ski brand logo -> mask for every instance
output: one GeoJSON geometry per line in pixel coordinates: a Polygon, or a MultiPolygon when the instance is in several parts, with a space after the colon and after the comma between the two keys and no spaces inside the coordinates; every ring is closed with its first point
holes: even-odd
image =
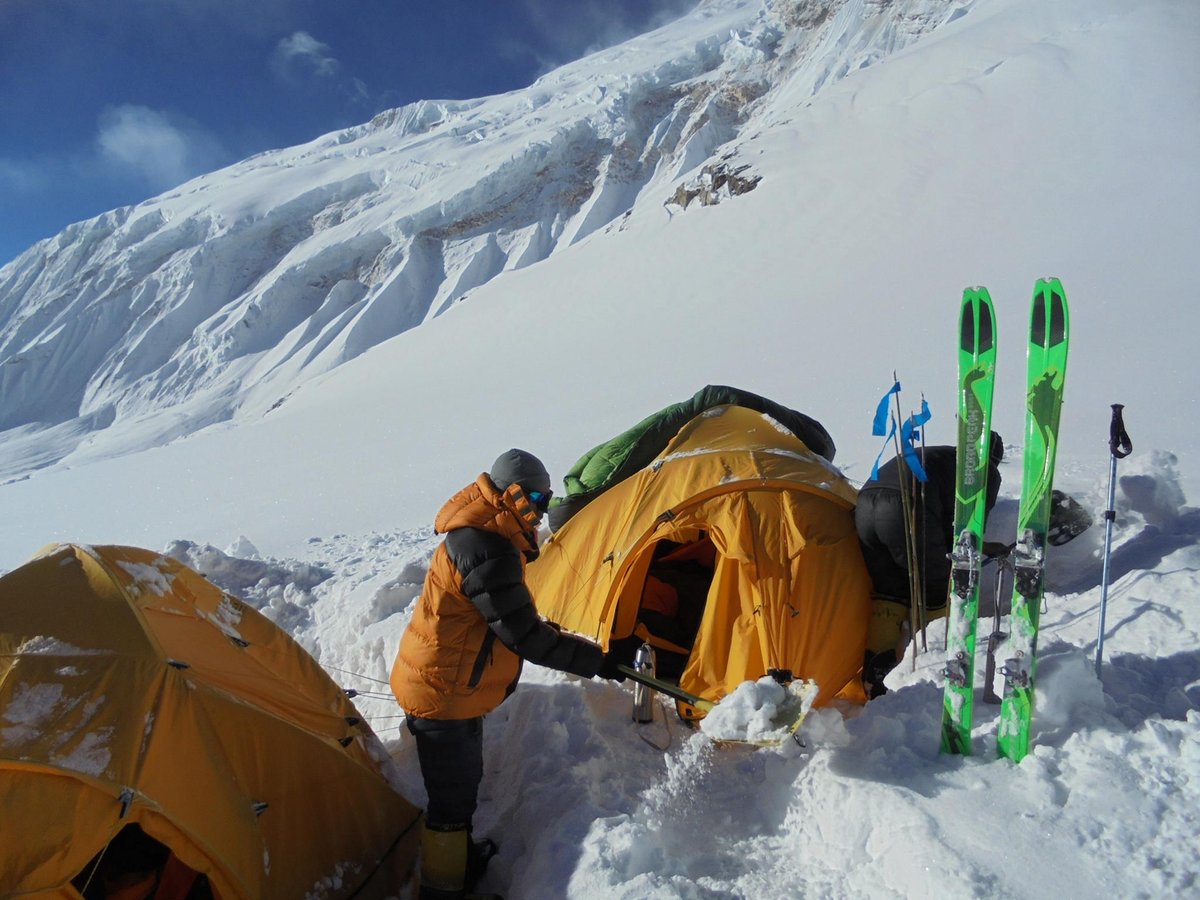
{"type": "Polygon", "coordinates": [[[964,475],[962,486],[965,500],[984,489],[986,471],[982,459],[981,448],[986,430],[984,426],[985,417],[982,404],[976,394],[975,387],[981,380],[989,378],[984,366],[977,366],[968,376],[964,388],[968,411],[966,422],[966,452],[964,475]]]}
{"type": "Polygon", "coordinates": [[[966,291],[961,310],[959,348],[965,370],[960,375],[960,424],[959,445],[966,451],[960,463],[958,500],[964,503],[972,503],[975,496],[986,488],[986,447],[990,432],[990,417],[985,410],[990,409],[992,384],[994,379],[995,331],[990,299],[985,288],[966,291]]]}

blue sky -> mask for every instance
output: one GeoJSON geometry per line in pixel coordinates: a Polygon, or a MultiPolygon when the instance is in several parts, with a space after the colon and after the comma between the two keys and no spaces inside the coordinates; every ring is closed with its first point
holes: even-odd
{"type": "Polygon", "coordinates": [[[0,265],[69,224],[153,196],[189,178],[269,149],[294,145],[336,129],[365,122],[379,111],[420,99],[472,98],[521,88],[554,67],[668,21],[695,6],[696,0],[201,0],[0,0],[0,265]]]}

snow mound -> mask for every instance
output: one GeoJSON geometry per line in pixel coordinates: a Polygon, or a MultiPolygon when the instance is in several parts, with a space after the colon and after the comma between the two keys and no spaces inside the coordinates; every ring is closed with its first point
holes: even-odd
{"type": "Polygon", "coordinates": [[[164,554],[189,566],[229,593],[239,597],[290,633],[301,632],[309,624],[315,588],[333,575],[329,570],[313,564],[260,559],[254,545],[242,536],[226,553],[208,544],[199,544],[184,540],[174,541],[164,550],[164,554]],[[234,551],[248,555],[244,557],[231,555],[234,551]]]}

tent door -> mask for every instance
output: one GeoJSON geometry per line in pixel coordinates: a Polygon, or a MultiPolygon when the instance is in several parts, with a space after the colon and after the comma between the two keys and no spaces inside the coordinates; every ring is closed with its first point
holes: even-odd
{"type": "Polygon", "coordinates": [[[658,677],[677,681],[688,661],[707,603],[715,567],[715,547],[705,532],[701,532],[699,539],[684,543],[661,539],[647,550],[653,555],[642,585],[636,625],[632,637],[626,640],[630,647],[629,656],[644,640],[656,648],[658,677]]]}
{"type": "Polygon", "coordinates": [[[93,858],[71,882],[86,900],[219,900],[205,876],[186,866],[164,845],[148,835],[135,823],[124,827],[97,856],[93,858]]]}

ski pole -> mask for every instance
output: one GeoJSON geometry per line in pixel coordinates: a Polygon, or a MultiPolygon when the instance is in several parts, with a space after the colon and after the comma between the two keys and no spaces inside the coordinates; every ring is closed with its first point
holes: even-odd
{"type": "Polygon", "coordinates": [[[909,641],[913,646],[912,663],[912,671],[916,672],[916,657],[918,652],[916,646],[917,635],[919,630],[918,607],[923,602],[916,550],[915,533],[916,526],[915,507],[912,496],[916,479],[904,459],[898,428],[899,422],[893,418],[896,427],[894,437],[897,466],[897,476],[900,488],[901,503],[904,522],[906,559],[908,563],[908,574],[910,598],[909,609],[909,641]]]}
{"type": "MultiPolygon", "coordinates": [[[[894,394],[895,410],[892,416],[892,434],[897,467],[897,477],[900,490],[902,513],[905,524],[905,546],[909,585],[909,640],[913,646],[912,663],[912,671],[916,672],[916,661],[917,651],[916,644],[918,628],[917,612],[920,590],[919,574],[917,570],[915,535],[915,509],[910,495],[911,487],[910,480],[916,481],[905,459],[901,439],[901,411],[899,391],[894,394]]],[[[898,376],[894,370],[893,377],[895,383],[899,385],[898,376]]]]}
{"type": "MultiPolygon", "coordinates": [[[[927,637],[929,601],[928,594],[928,541],[923,539],[920,543],[921,558],[919,571],[920,575],[920,592],[922,607],[921,616],[922,652],[928,652],[927,637]]],[[[920,516],[923,524],[926,508],[926,482],[920,482],[918,511],[916,515],[920,516]]],[[[927,464],[925,453],[926,446],[925,439],[925,429],[923,426],[920,431],[921,448],[920,455],[921,464],[924,469],[927,464]]],[[[916,533],[916,524],[914,520],[914,537],[916,533]]],[[[922,402],[926,399],[922,393],[922,402]]],[[[946,598],[942,598],[944,603],[946,598]]]]}
{"type": "Polygon", "coordinates": [[[1108,506],[1105,513],[1106,520],[1099,627],[1095,665],[1096,676],[1100,678],[1105,632],[1105,621],[1109,582],[1111,546],[1113,524],[1115,520],[1115,496],[1117,460],[1128,456],[1132,451],[1132,442],[1126,432],[1123,420],[1123,404],[1112,404],[1112,417],[1110,425],[1110,476],[1108,492],[1108,506]]]}

